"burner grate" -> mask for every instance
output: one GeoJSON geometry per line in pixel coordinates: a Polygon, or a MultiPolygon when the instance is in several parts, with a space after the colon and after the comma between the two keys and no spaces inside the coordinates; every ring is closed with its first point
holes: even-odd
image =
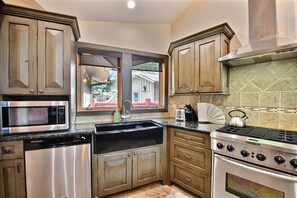
{"type": "Polygon", "coordinates": [[[297,144],[297,133],[295,132],[286,131],[276,130],[270,130],[268,132],[264,138],[264,139],[277,141],[282,142],[294,144],[297,144]]]}
{"type": "Polygon", "coordinates": [[[225,126],[221,128],[216,131],[227,133],[239,135],[245,136],[250,131],[254,128],[252,127],[244,127],[240,128],[242,127],[225,126]]]}

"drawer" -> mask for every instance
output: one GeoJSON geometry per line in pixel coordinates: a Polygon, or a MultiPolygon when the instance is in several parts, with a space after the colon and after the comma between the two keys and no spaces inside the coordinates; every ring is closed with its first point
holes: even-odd
{"type": "Polygon", "coordinates": [[[0,142],[0,160],[12,159],[23,158],[23,141],[13,141],[9,142],[0,142]]]}
{"type": "Polygon", "coordinates": [[[188,190],[196,194],[201,197],[206,198],[210,198],[210,187],[211,183],[210,180],[210,176],[204,174],[198,171],[192,172],[181,166],[175,163],[171,162],[170,165],[170,177],[171,181],[178,184],[188,190]]]}
{"type": "Polygon", "coordinates": [[[180,129],[174,128],[170,128],[170,139],[173,140],[190,145],[192,145],[198,147],[204,147],[202,148],[210,149],[210,138],[209,134],[205,134],[197,132],[192,132],[180,129]]]}
{"type": "Polygon", "coordinates": [[[195,169],[206,172],[205,173],[205,174],[210,175],[211,171],[211,151],[206,149],[200,148],[195,148],[175,141],[171,141],[170,144],[170,160],[176,162],[185,166],[188,166],[195,169]]]}

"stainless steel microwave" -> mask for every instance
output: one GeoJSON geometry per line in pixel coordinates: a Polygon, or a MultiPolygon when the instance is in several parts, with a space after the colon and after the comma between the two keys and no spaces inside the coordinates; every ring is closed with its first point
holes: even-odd
{"type": "Polygon", "coordinates": [[[69,120],[68,101],[0,101],[0,134],[20,133],[29,132],[39,132],[59,130],[65,130],[69,129],[69,120]]]}

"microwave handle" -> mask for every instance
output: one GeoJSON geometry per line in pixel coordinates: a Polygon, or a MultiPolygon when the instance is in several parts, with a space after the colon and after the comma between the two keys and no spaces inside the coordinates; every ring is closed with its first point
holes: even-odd
{"type": "Polygon", "coordinates": [[[234,165],[235,166],[240,167],[244,169],[260,173],[260,174],[264,174],[273,177],[288,181],[297,183],[297,178],[290,175],[282,173],[276,173],[262,169],[259,168],[252,165],[246,165],[242,163],[238,163],[238,162],[231,159],[225,158],[227,157],[220,156],[216,154],[215,153],[215,158],[219,158],[218,159],[230,164],[234,165]]]}

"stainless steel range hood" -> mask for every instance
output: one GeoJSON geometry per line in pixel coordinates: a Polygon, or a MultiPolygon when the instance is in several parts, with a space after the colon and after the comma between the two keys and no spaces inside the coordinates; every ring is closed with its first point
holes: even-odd
{"type": "MultiPolygon", "coordinates": [[[[225,56],[219,58],[219,61],[227,65],[232,66],[240,66],[259,63],[292,58],[297,58],[297,39],[293,38],[283,38],[278,36],[279,31],[285,32],[284,25],[281,30],[281,27],[279,21],[280,14],[277,11],[277,4],[275,0],[248,0],[249,28],[249,43],[230,53],[225,56]]],[[[278,3],[284,3],[283,1],[278,3]]]]}

